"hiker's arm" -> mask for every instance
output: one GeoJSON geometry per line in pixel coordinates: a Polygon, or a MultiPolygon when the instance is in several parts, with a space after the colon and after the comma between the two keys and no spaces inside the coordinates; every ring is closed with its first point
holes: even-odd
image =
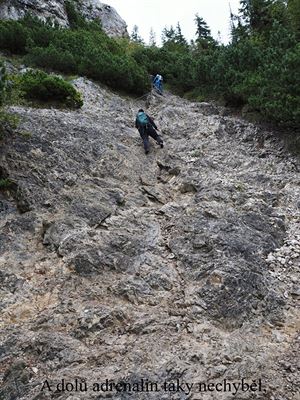
{"type": "Polygon", "coordinates": [[[138,128],[138,122],[136,118],[135,123],[135,127],[138,128]]]}
{"type": "Polygon", "coordinates": [[[157,130],[158,130],[158,129],[153,119],[148,115],[147,115],[152,126],[157,130]]]}

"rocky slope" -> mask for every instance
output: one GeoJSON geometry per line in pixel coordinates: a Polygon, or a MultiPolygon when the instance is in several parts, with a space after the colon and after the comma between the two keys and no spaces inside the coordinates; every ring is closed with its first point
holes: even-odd
{"type": "MultiPolygon", "coordinates": [[[[65,6],[66,0],[52,0],[48,1],[40,0],[2,0],[0,3],[0,19],[10,19],[17,20],[23,17],[27,12],[44,20],[51,18],[57,21],[60,25],[65,27],[69,26],[69,21],[65,6]]],[[[128,36],[127,27],[126,23],[119,15],[114,8],[97,0],[79,0],[81,1],[73,1],[79,12],[88,20],[100,20],[103,28],[106,33],[111,36],[119,36],[124,37],[128,36]]]]}
{"type": "Polygon", "coordinates": [[[299,400],[299,309],[296,302],[299,298],[300,212],[299,161],[284,150],[282,143],[273,135],[239,119],[223,115],[213,105],[192,103],[169,94],[162,98],[151,95],[146,102],[122,98],[87,80],[79,79],[74,83],[84,96],[85,104],[81,111],[67,111],[13,107],[12,111],[21,117],[20,133],[6,138],[1,149],[1,175],[16,182],[10,191],[2,192],[0,205],[1,281],[1,345],[0,350],[2,386],[0,399],[42,400],[47,399],[71,400],[112,398],[117,400],[136,399],[246,399],[299,400]],[[135,111],[142,105],[155,117],[165,139],[165,148],[161,149],[152,142],[151,154],[144,155],[139,136],[133,126],[135,111]],[[200,394],[198,383],[239,382],[243,377],[249,384],[255,379],[261,390],[251,392],[208,391],[200,394]],[[157,383],[159,391],[130,392],[122,390],[92,392],[93,383],[107,380],[117,384],[147,382],[157,383]],[[86,382],[88,392],[70,391],[55,392],[55,385],[63,379],[67,382],[86,382]],[[187,385],[175,392],[177,382],[194,384],[189,390],[187,385]]]}

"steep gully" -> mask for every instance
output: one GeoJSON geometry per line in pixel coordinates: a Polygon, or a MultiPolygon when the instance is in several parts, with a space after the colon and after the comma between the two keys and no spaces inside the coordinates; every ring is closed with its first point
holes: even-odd
{"type": "MultiPolygon", "coordinates": [[[[239,399],[297,400],[299,387],[299,317],[298,298],[300,241],[299,222],[299,160],[286,152],[280,140],[273,134],[244,121],[225,115],[224,111],[210,104],[189,102],[167,93],[163,98],[152,94],[145,103],[123,98],[81,77],[74,83],[84,96],[85,104],[81,111],[11,107],[21,118],[20,134],[7,138],[3,145],[0,164],[2,173],[15,182],[14,189],[0,195],[1,228],[1,345],[0,349],[2,384],[0,399],[97,399],[109,397],[116,399],[199,399],[199,393],[168,392],[138,393],[40,393],[45,378],[52,382],[82,380],[101,383],[110,378],[113,382],[137,382],[144,378],[154,382],[212,382],[262,379],[263,392],[238,392],[239,399]],[[140,106],[146,107],[161,129],[165,142],[163,151],[153,142],[149,156],[144,155],[140,138],[133,126],[135,113],[140,106]]],[[[212,392],[201,394],[204,399],[230,399],[233,393],[212,392]]]]}

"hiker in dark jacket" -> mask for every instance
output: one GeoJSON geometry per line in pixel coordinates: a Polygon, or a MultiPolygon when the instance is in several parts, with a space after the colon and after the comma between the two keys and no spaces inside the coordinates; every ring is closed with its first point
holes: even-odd
{"type": "Polygon", "coordinates": [[[162,149],[163,147],[163,141],[161,137],[156,133],[158,129],[154,121],[150,116],[145,113],[143,109],[139,109],[138,114],[137,112],[136,118],[135,125],[138,130],[143,141],[144,146],[145,154],[148,154],[150,145],[149,144],[149,136],[151,136],[157,143],[162,149]]]}

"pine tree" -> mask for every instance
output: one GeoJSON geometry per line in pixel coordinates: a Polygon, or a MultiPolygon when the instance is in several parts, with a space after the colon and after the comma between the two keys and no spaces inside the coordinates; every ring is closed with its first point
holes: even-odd
{"type": "Polygon", "coordinates": [[[197,26],[196,34],[197,36],[196,41],[198,50],[207,50],[215,47],[217,43],[216,42],[211,35],[211,33],[210,29],[204,19],[197,14],[196,13],[194,21],[196,22],[196,28],[197,26]]]}
{"type": "Polygon", "coordinates": [[[156,35],[152,27],[151,27],[149,35],[149,44],[151,47],[155,47],[156,45],[156,35]]]}
{"type": "Polygon", "coordinates": [[[273,0],[240,0],[241,7],[239,11],[241,12],[242,19],[245,23],[250,29],[250,31],[254,31],[259,32],[263,30],[265,26],[270,23],[270,15],[268,11],[271,4],[273,0]]]}
{"type": "Polygon", "coordinates": [[[185,38],[182,33],[181,27],[179,22],[178,22],[176,27],[175,36],[175,42],[180,45],[185,46],[187,46],[187,42],[185,38]]]}
{"type": "Polygon", "coordinates": [[[163,29],[162,34],[162,43],[164,44],[168,42],[175,42],[175,38],[176,34],[174,27],[171,25],[169,29],[166,27],[163,29]]]}
{"type": "Polygon", "coordinates": [[[202,39],[206,39],[210,37],[211,37],[211,32],[207,24],[204,19],[197,14],[195,16],[195,20],[197,28],[196,33],[197,36],[197,40],[202,39]]]}
{"type": "Polygon", "coordinates": [[[272,28],[275,21],[285,26],[289,25],[289,20],[287,4],[287,0],[241,0],[240,2],[241,6],[240,11],[239,9],[241,22],[239,26],[244,26],[244,30],[250,34],[269,34],[272,28]]]}
{"type": "Polygon", "coordinates": [[[139,34],[139,30],[137,25],[134,25],[133,28],[132,32],[130,37],[132,41],[137,43],[144,44],[144,42],[142,38],[139,34]]]}
{"type": "Polygon", "coordinates": [[[236,43],[241,40],[243,40],[246,36],[247,38],[247,26],[242,23],[241,18],[240,16],[235,15],[231,13],[230,18],[230,29],[231,39],[232,43],[236,43]]]}

